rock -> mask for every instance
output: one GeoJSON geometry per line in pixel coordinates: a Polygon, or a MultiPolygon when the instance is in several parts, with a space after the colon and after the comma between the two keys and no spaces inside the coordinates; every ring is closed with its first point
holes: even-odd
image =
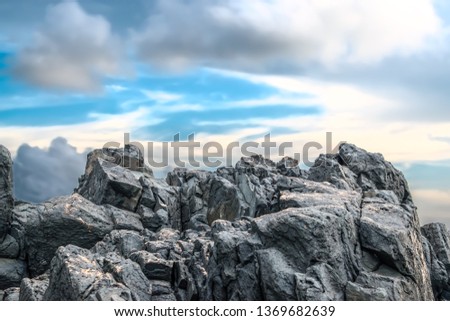
{"type": "Polygon", "coordinates": [[[449,277],[444,264],[438,259],[431,245],[427,239],[422,235],[422,242],[423,246],[424,254],[429,272],[430,278],[435,299],[440,301],[442,293],[448,288],[448,281],[449,277]]]}
{"type": "Polygon", "coordinates": [[[22,240],[21,245],[22,257],[27,258],[28,266],[31,276],[36,276],[42,274],[49,268],[50,262],[59,246],[70,244],[76,245],[85,248],[89,248],[93,246],[107,234],[113,230],[114,226],[109,210],[104,207],[100,207],[89,201],[78,194],[73,194],[72,196],[56,198],[40,205],[24,204],[17,206],[14,210],[14,220],[12,230],[13,236],[22,240]]]}
{"type": "Polygon", "coordinates": [[[26,263],[21,260],[8,259],[4,258],[0,258],[0,289],[4,290],[11,287],[17,287],[20,285],[22,278],[27,277],[26,263]]]}
{"type": "Polygon", "coordinates": [[[412,203],[411,194],[407,182],[403,174],[390,163],[384,160],[384,158],[381,154],[368,152],[351,144],[341,144],[339,148],[339,161],[351,170],[357,177],[358,184],[364,191],[373,190],[388,190],[392,191],[397,195],[398,199],[401,203],[412,203]]]}
{"type": "Polygon", "coordinates": [[[8,150],[2,145],[0,145],[0,244],[4,239],[4,238],[8,232],[11,222],[11,211],[14,205],[12,177],[12,163],[11,156],[8,150]]]}
{"type": "Polygon", "coordinates": [[[122,209],[132,211],[136,211],[142,192],[142,187],[137,177],[133,173],[133,172],[101,158],[95,158],[89,166],[90,172],[88,169],[86,174],[80,179],[80,184],[76,192],[98,205],[105,204],[109,204],[122,209]]]}
{"type": "MultiPolygon", "coordinates": [[[[360,227],[360,232],[361,244],[363,248],[376,254],[382,263],[393,268],[406,278],[411,278],[410,283],[415,287],[414,292],[420,296],[415,298],[409,297],[415,300],[429,300],[433,298],[431,287],[431,282],[423,251],[422,241],[417,219],[416,214],[405,211],[402,207],[393,204],[387,203],[383,200],[366,199],[362,207],[360,227]]],[[[392,298],[401,296],[390,296],[392,298]]]]}
{"type": "Polygon", "coordinates": [[[7,258],[17,258],[19,255],[20,248],[15,238],[7,234],[4,238],[2,242],[0,242],[0,257],[7,258]]]}
{"type": "Polygon", "coordinates": [[[63,300],[73,301],[82,300],[88,300],[88,301],[105,299],[109,300],[113,299],[126,300],[130,300],[132,297],[131,291],[122,284],[115,281],[112,275],[103,273],[102,269],[92,253],[87,250],[71,245],[64,247],[60,247],[52,261],[50,272],[49,285],[44,295],[44,300],[58,301],[63,300]]]}
{"type": "Polygon", "coordinates": [[[44,294],[48,287],[49,283],[49,279],[48,274],[44,274],[33,279],[25,278],[21,281],[20,290],[19,301],[42,301],[44,294]]]}
{"type": "Polygon", "coordinates": [[[421,229],[422,233],[427,239],[430,243],[437,257],[445,266],[448,272],[450,272],[450,236],[449,232],[447,228],[444,224],[440,223],[432,223],[424,225],[421,229]]]}
{"type": "Polygon", "coordinates": [[[166,260],[151,253],[144,251],[134,252],[129,258],[139,264],[146,277],[151,280],[159,280],[164,281],[171,282],[172,278],[173,266],[173,262],[166,260]]]}
{"type": "Polygon", "coordinates": [[[248,205],[243,202],[241,193],[237,187],[224,178],[218,177],[213,177],[211,180],[211,185],[210,196],[208,202],[208,208],[207,215],[208,223],[210,224],[216,220],[220,219],[229,220],[233,220],[238,219],[243,216],[248,216],[248,205]]]}
{"type": "Polygon", "coordinates": [[[0,147],[0,293],[6,299],[23,300],[166,300],[314,300],[450,300],[450,260],[449,235],[444,225],[430,224],[420,228],[418,216],[404,176],[379,154],[369,153],[353,145],[342,144],[337,155],[321,155],[308,172],[301,170],[296,160],[285,157],[277,164],[258,155],[243,158],[233,167],[224,167],[212,172],[198,170],[176,169],[168,174],[165,180],[154,178],[137,147],[127,145],[122,149],[96,150],[89,154],[85,173],[81,178],[77,193],[38,204],[19,202],[13,207],[9,153],[0,147]]]}
{"type": "Polygon", "coordinates": [[[160,209],[155,212],[151,209],[147,207],[141,206],[138,211],[139,212],[143,227],[155,232],[159,230],[160,228],[169,226],[169,216],[166,210],[160,209]]]}
{"type": "Polygon", "coordinates": [[[110,234],[106,235],[104,239],[96,244],[91,251],[98,254],[102,256],[106,256],[109,252],[115,252],[123,257],[128,258],[132,253],[143,250],[145,247],[145,238],[135,231],[119,230],[113,230],[110,234]]]}
{"type": "Polygon", "coordinates": [[[144,227],[141,221],[141,216],[135,213],[119,209],[109,205],[104,206],[110,214],[114,225],[114,229],[118,230],[122,229],[127,230],[143,231],[144,227]]]}
{"type": "Polygon", "coordinates": [[[19,296],[20,288],[16,287],[12,287],[5,290],[4,291],[3,296],[1,301],[19,301],[19,296]]]}
{"type": "MultiPolygon", "coordinates": [[[[126,286],[131,291],[133,299],[137,301],[148,301],[152,299],[152,291],[150,282],[143,273],[138,264],[128,259],[124,260],[121,257],[114,253],[109,253],[103,260],[103,270],[108,273],[112,274],[115,280],[126,286]]],[[[133,257],[134,253],[130,255],[133,257]]]]}
{"type": "Polygon", "coordinates": [[[422,289],[418,288],[415,283],[395,270],[383,264],[376,272],[363,272],[357,277],[356,282],[349,282],[346,289],[346,299],[350,301],[365,301],[369,300],[378,301],[393,301],[418,300],[425,297],[430,300],[427,293],[421,293],[422,289]]]}

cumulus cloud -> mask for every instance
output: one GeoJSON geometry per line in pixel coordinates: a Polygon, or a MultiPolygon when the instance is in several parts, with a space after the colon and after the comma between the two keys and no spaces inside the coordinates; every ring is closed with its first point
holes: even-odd
{"type": "Polygon", "coordinates": [[[102,15],[91,15],[85,12],[76,1],[65,1],[53,6],[49,6],[44,23],[35,35],[32,44],[23,48],[17,55],[14,69],[17,75],[31,84],[43,87],[81,91],[98,91],[101,87],[101,80],[103,76],[119,74],[123,72],[122,59],[122,51],[120,41],[112,32],[109,22],[102,15]]]}
{"type": "Polygon", "coordinates": [[[14,161],[14,185],[15,195],[17,199],[33,202],[41,202],[55,196],[70,194],[77,185],[78,178],[83,172],[86,160],[86,153],[80,153],[63,138],[55,138],[48,149],[43,149],[36,147],[32,147],[26,144],[21,145],[17,151],[17,155],[14,161]]]}
{"type": "Polygon", "coordinates": [[[393,54],[408,54],[422,48],[428,37],[440,34],[441,22],[435,11],[431,0],[370,0],[366,1],[352,0],[333,1],[285,0],[268,1],[264,0],[246,1],[234,1],[226,0],[185,2],[187,1],[159,1],[153,13],[149,18],[145,29],[135,33],[134,38],[139,56],[157,67],[173,69],[177,70],[195,64],[229,68],[244,68],[248,70],[275,69],[297,67],[310,63],[317,63],[330,66],[340,62],[360,63],[373,62],[393,54]]]}

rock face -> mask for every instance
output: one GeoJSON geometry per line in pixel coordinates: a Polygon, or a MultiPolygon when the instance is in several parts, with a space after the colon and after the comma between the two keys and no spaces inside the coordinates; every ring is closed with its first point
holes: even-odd
{"type": "Polygon", "coordinates": [[[405,178],[382,155],[370,153],[350,144],[343,144],[337,155],[321,155],[309,171],[300,170],[296,161],[287,157],[276,163],[257,155],[242,159],[233,167],[220,168],[214,172],[196,170],[176,169],[168,174],[166,180],[154,179],[151,169],[145,166],[142,155],[136,147],[128,145],[121,149],[95,150],[88,155],[86,170],[74,194],[53,199],[41,204],[14,203],[11,192],[11,160],[6,149],[0,148],[0,288],[4,300],[282,300],[450,300],[450,249],[449,234],[444,224],[431,224],[421,227],[405,178]]]}
{"type": "MultiPolygon", "coordinates": [[[[0,145],[0,244],[2,244],[8,232],[10,226],[11,220],[11,211],[13,207],[14,203],[12,188],[12,163],[11,156],[8,150],[2,145],[0,145]]],[[[0,254],[2,250],[2,245],[0,245],[0,254]]]]}

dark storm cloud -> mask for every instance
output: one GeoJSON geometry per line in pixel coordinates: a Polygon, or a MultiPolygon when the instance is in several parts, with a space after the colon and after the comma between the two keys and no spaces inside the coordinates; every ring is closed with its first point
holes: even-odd
{"type": "Polygon", "coordinates": [[[77,185],[78,177],[83,173],[86,159],[86,153],[78,153],[74,147],[70,146],[64,138],[57,138],[52,141],[48,150],[30,146],[26,144],[21,145],[17,151],[17,155],[14,161],[14,183],[15,197],[18,199],[33,202],[40,202],[55,196],[70,194],[77,185]]]}

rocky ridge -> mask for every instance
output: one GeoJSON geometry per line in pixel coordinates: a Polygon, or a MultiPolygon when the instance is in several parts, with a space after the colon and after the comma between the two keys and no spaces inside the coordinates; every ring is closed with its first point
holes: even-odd
{"type": "Polygon", "coordinates": [[[85,173],[80,179],[78,187],[72,195],[55,198],[41,204],[31,204],[14,200],[12,192],[12,163],[10,153],[0,144],[0,300],[347,300],[450,300],[450,248],[449,233],[445,225],[436,223],[421,226],[405,177],[379,154],[370,153],[351,144],[343,144],[336,155],[321,155],[308,171],[300,170],[295,160],[286,158],[276,163],[258,156],[243,158],[234,167],[220,168],[213,172],[177,168],[168,174],[166,180],[156,179],[135,147],[127,144],[124,149],[95,150],[88,155],[85,173]]]}

